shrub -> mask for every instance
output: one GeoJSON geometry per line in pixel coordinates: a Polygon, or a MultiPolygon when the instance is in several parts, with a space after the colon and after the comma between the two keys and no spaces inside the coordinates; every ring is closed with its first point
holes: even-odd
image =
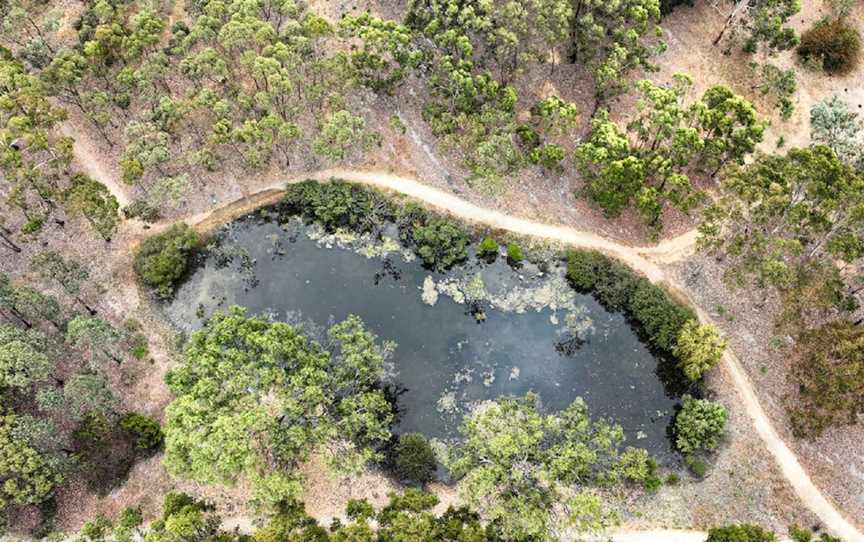
{"type": "Polygon", "coordinates": [[[160,212],[158,208],[143,200],[138,200],[123,208],[123,213],[127,219],[138,219],[147,223],[152,223],[160,219],[160,212]]]}
{"type": "Polygon", "coordinates": [[[134,268],[145,284],[155,289],[158,296],[168,297],[172,294],[175,284],[184,276],[188,269],[188,261],[200,240],[197,233],[184,223],[174,225],[165,232],[149,238],[144,241],[135,257],[134,268]]]}
{"type": "Polygon", "coordinates": [[[682,408],[675,418],[675,442],[677,449],[686,455],[701,451],[713,451],[718,447],[726,426],[727,413],[722,404],[703,399],[695,399],[685,394],[682,408]]]}
{"type": "Polygon", "coordinates": [[[426,225],[416,224],[412,230],[412,238],[416,252],[423,260],[427,266],[441,272],[445,271],[454,265],[466,259],[469,240],[465,232],[457,225],[445,219],[437,218],[429,221],[426,225]]]}
{"type": "Polygon", "coordinates": [[[798,395],[790,411],[793,432],[800,437],[817,437],[829,427],[856,422],[859,414],[864,412],[864,330],[848,322],[833,322],[803,334],[799,342],[804,348],[804,352],[794,361],[792,373],[798,384],[798,395]]]}
{"type": "Polygon", "coordinates": [[[613,259],[593,251],[591,252],[572,252],[568,259],[568,269],[567,276],[571,283],[577,290],[587,293],[593,293],[601,303],[611,310],[629,310],[630,301],[641,279],[625,265],[613,259]]]}
{"type": "Polygon", "coordinates": [[[777,539],[773,533],[755,525],[747,524],[734,524],[710,529],[706,542],[773,542],[777,539]]]}
{"type": "Polygon", "coordinates": [[[133,412],[126,415],[121,422],[121,427],[128,432],[132,434],[135,439],[135,444],[138,449],[148,451],[156,451],[161,448],[164,441],[164,436],[159,422],[153,418],[142,414],[133,412]]]}
{"type": "Polygon", "coordinates": [[[687,377],[694,382],[700,380],[704,374],[719,362],[727,345],[727,341],[720,337],[717,329],[713,325],[701,324],[696,320],[688,320],[680,331],[673,352],[679,362],[679,366],[687,377]]]}
{"type": "Polygon", "coordinates": [[[339,228],[345,228],[363,232],[368,231],[381,222],[392,217],[392,205],[381,195],[360,185],[334,180],[324,184],[309,180],[301,183],[287,186],[283,202],[288,211],[315,222],[331,232],[339,228]]]}
{"type": "Polygon", "coordinates": [[[422,484],[432,481],[435,475],[437,464],[434,453],[428,441],[421,433],[407,433],[400,436],[395,448],[395,466],[396,472],[400,479],[422,484]]]}
{"type": "Polygon", "coordinates": [[[843,74],[851,72],[856,66],[860,57],[861,41],[858,31],[843,18],[820,21],[802,35],[801,42],[797,51],[800,57],[805,60],[819,63],[825,72],[832,74],[843,74]]]}
{"type": "Polygon", "coordinates": [[[631,316],[641,324],[646,334],[653,345],[667,352],[672,352],[678,341],[678,335],[687,322],[692,320],[696,317],[689,309],[672,301],[666,292],[646,279],[640,279],[631,300],[629,308],[631,316]]]}
{"type": "Polygon", "coordinates": [[[534,149],[540,145],[540,136],[532,127],[521,125],[516,128],[516,133],[520,143],[524,148],[530,151],[534,149]]]}
{"type": "Polygon", "coordinates": [[[506,248],[508,263],[514,266],[518,266],[524,260],[524,256],[523,252],[521,248],[518,244],[512,242],[507,244],[506,248]]]}
{"type": "Polygon", "coordinates": [[[486,237],[479,243],[477,251],[477,257],[484,260],[488,263],[494,262],[498,255],[498,243],[491,237],[486,237]]]}

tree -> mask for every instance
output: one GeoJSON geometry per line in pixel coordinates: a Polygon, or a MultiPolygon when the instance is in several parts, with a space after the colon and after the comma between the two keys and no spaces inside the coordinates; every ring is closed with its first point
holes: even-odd
{"type": "Polygon", "coordinates": [[[660,5],[658,0],[627,0],[612,3],[599,0],[584,0],[576,4],[572,31],[574,56],[576,60],[587,64],[591,67],[595,83],[595,93],[598,106],[610,98],[622,92],[626,87],[625,75],[630,69],[642,67],[651,69],[650,57],[665,49],[665,44],[657,39],[662,35],[659,25],[660,17],[660,5]],[[652,39],[656,41],[654,46],[649,45],[652,39]]]}
{"type": "Polygon", "coordinates": [[[814,143],[827,146],[835,153],[840,160],[860,171],[864,170],[864,141],[862,141],[862,132],[864,132],[864,124],[857,113],[849,110],[849,106],[837,94],[820,101],[814,105],[810,112],[811,138],[814,143]]]}
{"type": "Polygon", "coordinates": [[[424,484],[433,480],[437,469],[437,462],[433,451],[427,439],[421,433],[408,433],[400,435],[394,450],[395,454],[395,470],[400,479],[420,484],[424,484]]]}
{"type": "Polygon", "coordinates": [[[650,472],[651,468],[635,468],[635,464],[648,462],[647,453],[619,449],[624,438],[621,427],[591,421],[585,403],[579,398],[559,415],[545,415],[540,412],[537,395],[529,394],[523,398],[507,397],[485,403],[466,416],[460,429],[462,439],[445,450],[442,456],[445,465],[459,481],[460,493],[467,503],[484,515],[502,538],[509,540],[556,540],[555,532],[569,528],[578,532],[595,531],[607,526],[609,519],[601,498],[590,490],[593,485],[605,485],[625,481],[644,483],[645,479],[631,479],[630,474],[650,472]]]}
{"type": "Polygon", "coordinates": [[[30,260],[30,268],[38,272],[42,280],[53,281],[85,308],[91,315],[95,315],[96,311],[83,301],[79,295],[84,282],[89,279],[89,271],[79,262],[70,258],[64,258],[59,252],[48,250],[37,254],[30,260]]]}
{"type": "Polygon", "coordinates": [[[768,63],[762,64],[752,63],[751,67],[757,72],[760,82],[753,86],[754,90],[759,90],[763,96],[772,96],[776,108],[780,113],[781,119],[789,120],[794,110],[792,99],[797,90],[796,73],[794,67],[784,70],[768,63]]]}
{"type": "Polygon", "coordinates": [[[11,410],[0,408],[0,512],[6,511],[12,505],[39,504],[50,498],[54,490],[63,480],[63,476],[45,459],[43,455],[17,433],[21,426],[20,418],[11,410]]]}
{"type": "Polygon", "coordinates": [[[675,417],[675,444],[677,449],[685,455],[692,454],[703,451],[712,451],[717,448],[724,433],[727,416],[726,410],[722,404],[703,399],[695,399],[685,394],[682,403],[682,408],[675,417]]]}
{"type": "Polygon", "coordinates": [[[164,442],[164,436],[159,422],[155,419],[145,415],[136,412],[132,412],[124,416],[119,425],[126,431],[134,436],[136,448],[147,451],[156,451],[160,449],[164,442]]]}
{"type": "Polygon", "coordinates": [[[287,324],[247,315],[236,306],[227,313],[214,315],[202,330],[192,333],[181,365],[169,373],[166,380],[175,397],[165,412],[165,462],[171,473],[203,482],[232,484],[243,476],[253,482],[259,500],[273,506],[297,497],[302,489],[296,467],[312,450],[325,446],[333,448],[334,467],[344,472],[378,456],[377,446],[388,440],[393,411],[380,386],[383,370],[384,353],[355,316],[331,328],[332,354],[287,324]]]}
{"type": "Polygon", "coordinates": [[[187,273],[189,265],[189,259],[200,240],[198,234],[185,223],[180,223],[172,226],[165,232],[149,238],[144,241],[135,256],[134,265],[136,272],[146,285],[156,289],[157,296],[168,297],[173,294],[174,285],[187,273]]]}
{"type": "Polygon", "coordinates": [[[67,209],[70,213],[82,215],[105,240],[109,242],[120,221],[118,213],[119,205],[114,195],[101,183],[81,174],[77,174],[72,177],[70,187],[64,192],[64,200],[67,209]]]}
{"type": "Polygon", "coordinates": [[[688,320],[680,330],[673,352],[678,359],[678,363],[685,375],[692,381],[699,381],[706,372],[713,368],[720,360],[727,345],[727,341],[720,336],[715,326],[708,324],[701,324],[695,320],[688,320]]]}
{"type": "Polygon", "coordinates": [[[714,7],[728,14],[723,27],[713,43],[716,47],[726,36],[730,44],[727,49],[731,50],[732,45],[743,41],[744,52],[755,53],[762,47],[769,55],[791,49],[798,45],[799,39],[792,28],[784,26],[792,16],[801,10],[801,0],[713,0],[714,7]]]}
{"type": "Polygon", "coordinates": [[[356,116],[345,110],[341,110],[331,114],[323,124],[319,135],[313,145],[314,152],[326,158],[341,161],[345,159],[346,154],[354,150],[365,151],[379,140],[379,134],[366,129],[366,120],[362,117],[356,116]]]}
{"type": "Polygon", "coordinates": [[[375,91],[391,94],[396,86],[404,79],[406,71],[416,68],[422,60],[422,52],[416,44],[413,33],[407,26],[373,16],[367,12],[357,16],[347,15],[340,20],[339,27],[345,36],[358,38],[363,47],[351,53],[351,61],[361,83],[375,91]]]}
{"type": "Polygon", "coordinates": [[[733,167],[727,174],[722,185],[722,195],[705,212],[699,228],[699,246],[710,253],[725,256],[728,262],[727,278],[739,284],[751,277],[759,287],[776,287],[785,292],[794,292],[805,272],[817,271],[817,278],[825,284],[834,279],[837,271],[832,261],[851,263],[864,255],[864,179],[839,160],[832,150],[822,145],[805,149],[793,149],[783,156],[759,155],[750,165],[733,167]]]}
{"type": "Polygon", "coordinates": [[[68,322],[66,332],[66,340],[68,344],[83,350],[89,367],[92,371],[97,372],[103,369],[103,365],[106,360],[111,360],[119,366],[122,362],[120,346],[126,335],[124,331],[113,326],[108,322],[99,318],[89,318],[77,316],[68,322]]]}
{"type": "Polygon", "coordinates": [[[470,241],[464,231],[457,225],[445,219],[438,218],[430,220],[425,224],[418,224],[413,227],[411,233],[411,238],[415,246],[415,250],[422,259],[426,265],[441,273],[467,258],[467,247],[470,241]]]}
{"type": "Polygon", "coordinates": [[[801,43],[797,50],[798,55],[805,61],[819,65],[828,75],[837,74],[842,75],[852,72],[858,64],[861,54],[861,35],[855,26],[851,25],[843,18],[836,19],[824,19],[819,21],[802,35],[801,43]]]}
{"type": "Polygon", "coordinates": [[[0,389],[16,388],[27,389],[33,384],[48,378],[54,365],[46,354],[46,337],[36,330],[23,330],[7,324],[0,324],[0,389]]]}
{"type": "Polygon", "coordinates": [[[728,162],[742,162],[760,140],[765,126],[757,120],[753,106],[724,87],[713,87],[704,92],[702,99],[685,106],[684,97],[693,82],[688,76],[676,74],[672,86],[662,87],[645,80],[637,82],[641,97],[637,105],[637,114],[628,124],[626,133],[610,120],[607,111],[601,110],[592,120],[592,128],[587,140],[575,150],[576,165],[583,177],[586,192],[612,217],[634,203],[647,225],[657,229],[662,228],[661,215],[666,204],[686,212],[702,199],[702,193],[694,187],[689,176],[695,170],[713,175],[728,162]]]}
{"type": "Polygon", "coordinates": [[[119,401],[113,394],[104,377],[93,374],[83,373],[74,375],[65,382],[62,391],[62,396],[54,398],[46,397],[47,401],[74,421],[81,421],[89,416],[99,420],[105,420],[111,422],[115,421],[120,407],[119,401]]]}
{"type": "Polygon", "coordinates": [[[777,539],[773,533],[755,525],[747,524],[733,524],[720,527],[710,528],[706,542],[773,542],[777,539]]]}

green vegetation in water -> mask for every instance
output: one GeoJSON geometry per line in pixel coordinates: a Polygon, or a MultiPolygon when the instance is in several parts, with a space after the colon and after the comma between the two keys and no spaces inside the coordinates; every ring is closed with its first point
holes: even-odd
{"type": "Polygon", "coordinates": [[[189,268],[189,261],[194,251],[200,243],[200,238],[197,233],[184,223],[172,225],[167,231],[144,240],[135,256],[134,267],[139,276],[145,284],[154,289],[157,295],[161,297],[169,297],[173,294],[174,288],[180,279],[184,277],[189,268]]]}

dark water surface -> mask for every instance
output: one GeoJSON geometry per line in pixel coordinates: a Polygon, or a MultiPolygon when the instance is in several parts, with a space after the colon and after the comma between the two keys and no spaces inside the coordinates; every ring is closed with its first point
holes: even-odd
{"type": "MultiPolygon", "coordinates": [[[[581,321],[590,321],[593,331],[576,341],[564,325],[567,310],[531,309],[522,314],[486,308],[486,322],[478,323],[465,306],[442,294],[433,307],[420,300],[423,281],[431,273],[437,282],[446,276],[425,271],[418,261],[407,262],[397,253],[386,259],[368,258],[349,249],[326,247],[306,236],[302,227],[282,228],[277,224],[250,217],[227,226],[220,250],[210,254],[180,289],[166,310],[170,319],[183,329],[200,328],[199,305],[206,315],[234,304],[247,307],[251,313],[272,312],[277,318],[306,321],[322,327],[356,313],[380,339],[394,341],[398,345],[392,357],[395,382],[407,389],[398,402],[403,411],[397,431],[419,431],[434,437],[453,437],[460,419],[474,402],[506,394],[538,393],[546,410],[562,410],[577,397],[584,397],[593,416],[608,418],[624,426],[628,442],[665,457],[670,453],[665,431],[677,399],[667,396],[655,371],[658,363],[621,314],[610,314],[591,297],[573,293],[581,321]],[[230,260],[218,254],[234,254],[230,260]]],[[[518,274],[530,281],[527,270],[513,271],[500,260],[492,266],[473,263],[498,285],[520,284],[518,274]]]]}

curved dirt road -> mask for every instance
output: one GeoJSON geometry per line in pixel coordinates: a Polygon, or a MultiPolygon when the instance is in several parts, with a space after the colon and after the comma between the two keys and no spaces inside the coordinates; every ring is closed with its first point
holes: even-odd
{"type": "MultiPolygon", "coordinates": [[[[519,234],[544,238],[586,249],[595,249],[620,259],[641,272],[654,282],[664,282],[671,288],[689,299],[685,290],[669,279],[658,264],[676,261],[693,252],[695,245],[696,233],[692,231],[650,247],[636,247],[609,240],[595,234],[563,226],[546,224],[507,215],[498,211],[477,206],[454,195],[411,179],[384,172],[330,169],[293,177],[261,190],[241,201],[227,205],[243,208],[243,201],[257,198],[274,202],[284,184],[310,179],[322,181],[335,177],[393,191],[410,197],[464,220],[519,234]]],[[[721,362],[729,372],[754,427],[795,492],[807,508],[816,515],[830,532],[845,542],[864,542],[864,535],[843,516],[815,485],[792,451],[781,438],[760,404],[753,386],[736,356],[728,349],[721,362]]],[[[621,542],[628,542],[637,540],[694,542],[705,534],[694,531],[673,531],[687,534],[678,536],[669,531],[647,531],[641,534],[630,532],[621,538],[621,542]]],[[[80,156],[85,172],[106,185],[120,201],[129,201],[121,186],[108,177],[95,157],[84,155],[80,156]]],[[[210,211],[189,218],[187,222],[196,225],[208,222],[218,212],[210,211]]],[[[691,302],[703,322],[711,322],[710,315],[691,302]]]]}

